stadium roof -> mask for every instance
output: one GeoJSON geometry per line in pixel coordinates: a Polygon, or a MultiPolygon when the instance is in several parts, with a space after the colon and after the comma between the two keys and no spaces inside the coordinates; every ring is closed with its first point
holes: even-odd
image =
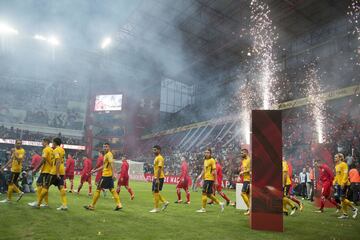
{"type": "MultiPolygon", "coordinates": [[[[97,59],[102,52],[98,45],[106,34],[112,35],[114,43],[110,50],[106,50],[106,59],[111,61],[114,65],[95,60],[95,64],[103,64],[105,70],[102,79],[121,76],[125,79],[130,79],[131,84],[136,84],[140,86],[157,84],[165,77],[191,84],[198,81],[214,81],[221,78],[215,77],[240,65],[246,57],[251,42],[247,34],[249,27],[250,11],[249,0],[180,0],[172,1],[166,0],[110,1],[72,1],[29,1],[25,3],[19,0],[5,2],[0,3],[0,17],[8,16],[12,19],[24,23],[21,30],[34,34],[38,31],[51,30],[58,33],[62,41],[63,49],[67,48],[71,45],[72,58],[79,57],[97,59]]],[[[349,0],[268,0],[271,9],[272,19],[278,30],[280,45],[284,47],[295,38],[330,22],[345,17],[349,0]]],[[[77,64],[65,61],[70,72],[77,72],[77,64]]],[[[62,65],[59,71],[65,72],[62,65]]]]}
{"type": "MultiPolygon", "coordinates": [[[[189,54],[185,56],[185,63],[181,69],[175,69],[171,72],[169,77],[185,82],[195,81],[191,76],[187,76],[189,72],[199,74],[200,79],[207,79],[216,72],[232,68],[242,62],[250,45],[250,39],[238,37],[242,34],[242,29],[249,29],[249,1],[231,0],[196,0],[178,1],[157,0],[153,1],[143,1],[138,5],[118,31],[118,41],[128,38],[142,39],[142,45],[155,45],[162,44],[168,54],[169,61],[177,61],[178,50],[171,47],[181,40],[183,48],[189,54]],[[150,33],[157,32],[161,29],[160,34],[154,38],[150,33]],[[178,34],[179,29],[181,34],[178,34]]],[[[345,17],[346,9],[350,1],[322,0],[271,0],[270,5],[272,13],[272,18],[279,31],[280,37],[279,41],[283,43],[317,28],[335,19],[345,17]]]]}

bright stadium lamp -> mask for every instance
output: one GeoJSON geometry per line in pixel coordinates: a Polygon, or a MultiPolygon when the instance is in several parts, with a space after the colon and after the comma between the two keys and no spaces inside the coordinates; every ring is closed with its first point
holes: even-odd
{"type": "Polygon", "coordinates": [[[102,41],[101,48],[104,49],[106,48],[111,44],[112,40],[110,37],[107,37],[102,41]]]}
{"type": "Polygon", "coordinates": [[[18,30],[15,29],[8,25],[9,24],[4,23],[0,23],[0,34],[12,35],[16,35],[18,34],[18,30]]]}
{"type": "Polygon", "coordinates": [[[44,41],[50,44],[51,45],[56,46],[60,44],[59,40],[54,36],[46,37],[42,35],[38,34],[35,34],[33,38],[40,41],[44,41]]]}
{"type": "Polygon", "coordinates": [[[33,38],[37,40],[43,41],[47,41],[47,38],[41,35],[36,34],[36,36],[35,34],[33,38]]]}
{"type": "Polygon", "coordinates": [[[55,37],[53,36],[52,36],[47,39],[48,43],[49,43],[54,46],[56,46],[60,44],[59,40],[55,37]]]}

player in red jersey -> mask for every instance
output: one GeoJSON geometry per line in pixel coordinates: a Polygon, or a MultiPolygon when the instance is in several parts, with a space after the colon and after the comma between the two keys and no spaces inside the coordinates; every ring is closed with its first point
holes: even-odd
{"type": "MultiPolygon", "coordinates": [[[[217,183],[219,183],[215,186],[214,184],[214,193],[217,192],[226,202],[227,207],[230,203],[233,207],[234,206],[236,205],[232,202],[231,201],[224,192],[222,192],[223,187],[222,186],[223,180],[223,176],[222,167],[220,162],[221,161],[217,159],[216,162],[216,169],[217,183]]],[[[210,201],[209,204],[211,204],[214,202],[210,201]]]]}
{"type": "Polygon", "coordinates": [[[116,190],[119,195],[121,188],[121,186],[124,186],[126,188],[130,195],[131,200],[135,199],[134,198],[134,193],[130,187],[129,186],[129,175],[128,173],[129,169],[129,165],[126,159],[126,157],[124,154],[122,157],[122,162],[121,169],[119,173],[118,183],[117,190],[116,190]]]}
{"type": "Polygon", "coordinates": [[[38,168],[40,165],[42,161],[42,157],[35,151],[33,155],[32,156],[31,165],[31,169],[33,169],[33,170],[38,168]]]}
{"type": "MultiPolygon", "coordinates": [[[[104,153],[103,151],[99,151],[98,154],[98,156],[95,168],[93,169],[97,169],[103,166],[104,158],[104,153]]],[[[95,185],[97,186],[99,185],[102,178],[102,171],[97,171],[96,177],[95,180],[95,185]]],[[[102,190],[105,198],[106,194],[106,192],[103,188],[102,190]]]]}
{"type": "Polygon", "coordinates": [[[177,197],[178,197],[177,201],[174,202],[177,203],[182,203],[181,194],[181,189],[183,189],[185,191],[186,195],[186,200],[185,204],[190,204],[190,193],[188,189],[189,185],[191,186],[191,179],[188,173],[188,164],[186,161],[185,157],[181,157],[181,175],[179,179],[178,183],[176,187],[177,197]]]}
{"type": "Polygon", "coordinates": [[[339,204],[335,199],[331,197],[331,190],[334,177],[334,175],[331,169],[324,163],[320,164],[319,160],[315,160],[314,165],[314,166],[319,168],[319,179],[322,185],[321,194],[321,204],[320,209],[315,212],[323,213],[326,200],[326,199],[334,205],[335,205],[337,209],[341,208],[340,202],[339,204]]]}
{"type": "MultiPolygon", "coordinates": [[[[98,154],[98,156],[95,168],[96,169],[102,166],[103,166],[104,156],[103,151],[99,151],[98,154]]],[[[102,171],[98,171],[95,179],[95,185],[97,186],[99,183],[102,177],[102,171]]]]}
{"type": "Polygon", "coordinates": [[[74,175],[74,171],[75,161],[70,153],[69,155],[68,153],[68,157],[66,161],[65,177],[64,180],[64,187],[66,190],[66,179],[69,179],[71,186],[70,185],[71,189],[70,187],[69,193],[73,193],[74,192],[73,188],[74,184],[73,183],[74,175]]]}
{"type": "Polygon", "coordinates": [[[89,190],[88,195],[91,196],[92,194],[91,174],[92,167],[92,163],[90,159],[84,156],[83,159],[83,169],[81,173],[81,181],[77,191],[77,194],[79,194],[82,187],[84,183],[84,182],[88,182],[89,188],[89,190]]]}

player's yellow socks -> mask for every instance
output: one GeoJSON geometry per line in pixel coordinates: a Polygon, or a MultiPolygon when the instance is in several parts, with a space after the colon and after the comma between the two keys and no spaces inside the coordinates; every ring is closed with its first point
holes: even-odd
{"type": "Polygon", "coordinates": [[[48,193],[48,191],[44,197],[44,200],[47,205],[49,204],[48,193]]]}
{"type": "Polygon", "coordinates": [[[245,193],[241,193],[241,195],[247,207],[248,209],[249,207],[249,198],[247,194],[245,193]]]}
{"type": "MultiPolygon", "coordinates": [[[[118,206],[120,206],[121,205],[120,198],[115,189],[112,189],[110,190],[112,194],[117,205],[118,206]]],[[[99,192],[100,194],[100,191],[99,192]]]]}
{"type": "Polygon", "coordinates": [[[12,197],[13,187],[14,184],[10,184],[8,185],[7,198],[9,200],[11,200],[12,197]]]}
{"type": "Polygon", "coordinates": [[[100,190],[97,189],[95,192],[92,202],[91,206],[93,206],[93,208],[96,204],[96,203],[98,200],[100,196],[100,190]]]}
{"type": "Polygon", "coordinates": [[[220,204],[219,200],[212,194],[209,194],[208,196],[211,200],[217,204],[220,204]]]}
{"type": "Polygon", "coordinates": [[[156,209],[160,208],[159,207],[159,193],[154,193],[154,204],[156,209]]]}
{"type": "Polygon", "coordinates": [[[288,206],[292,207],[291,206],[289,203],[289,199],[287,197],[283,197],[283,212],[287,212],[288,210],[288,206]]]}
{"type": "Polygon", "coordinates": [[[204,208],[206,208],[207,200],[207,195],[206,194],[202,194],[202,208],[206,209],[204,208]]]}
{"type": "Polygon", "coordinates": [[[61,201],[63,206],[66,207],[67,205],[66,190],[63,188],[61,188],[60,193],[61,201]]]}
{"type": "Polygon", "coordinates": [[[37,186],[36,195],[37,193],[37,200],[39,203],[40,200],[42,188],[42,186],[37,186]]]}
{"type": "Polygon", "coordinates": [[[344,204],[348,206],[353,209],[355,208],[353,204],[351,203],[352,202],[347,199],[344,199],[344,204]]]}
{"type": "Polygon", "coordinates": [[[38,201],[38,206],[40,206],[42,201],[48,192],[48,189],[44,188],[42,188],[42,189],[39,200],[38,201]]]}
{"type": "Polygon", "coordinates": [[[341,200],[341,209],[343,214],[347,215],[348,209],[348,205],[346,201],[348,199],[343,199],[345,200],[341,200]]]}
{"type": "Polygon", "coordinates": [[[286,207],[286,206],[290,206],[291,208],[291,209],[295,207],[295,205],[289,198],[285,197],[283,197],[283,201],[285,204],[285,209],[286,207]]]}
{"type": "Polygon", "coordinates": [[[159,199],[163,204],[164,202],[165,204],[166,200],[159,192],[159,199]]]}
{"type": "Polygon", "coordinates": [[[13,185],[13,191],[16,193],[20,193],[21,192],[18,187],[14,184],[13,185]]]}
{"type": "Polygon", "coordinates": [[[284,196],[282,202],[283,200],[283,212],[287,212],[286,201],[284,196]]]}

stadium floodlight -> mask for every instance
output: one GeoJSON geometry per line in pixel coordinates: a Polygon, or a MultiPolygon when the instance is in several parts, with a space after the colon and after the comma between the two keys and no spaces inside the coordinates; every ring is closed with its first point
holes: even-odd
{"type": "Polygon", "coordinates": [[[47,39],[48,43],[49,43],[54,46],[56,46],[60,44],[59,40],[55,37],[53,36],[52,36],[47,39]]]}
{"type": "Polygon", "coordinates": [[[36,36],[35,34],[33,38],[37,40],[43,41],[47,41],[47,38],[41,35],[36,34],[36,36]]]}
{"type": "Polygon", "coordinates": [[[60,44],[59,40],[55,37],[54,36],[46,37],[42,35],[36,34],[33,38],[40,41],[44,41],[54,46],[56,46],[60,44]]]}
{"type": "Polygon", "coordinates": [[[15,35],[19,34],[18,33],[18,30],[17,30],[5,23],[0,23],[0,34],[15,35]]]}
{"type": "Polygon", "coordinates": [[[102,40],[101,48],[104,49],[106,48],[111,44],[112,40],[110,37],[105,37],[107,38],[104,38],[103,42],[102,40]]]}

